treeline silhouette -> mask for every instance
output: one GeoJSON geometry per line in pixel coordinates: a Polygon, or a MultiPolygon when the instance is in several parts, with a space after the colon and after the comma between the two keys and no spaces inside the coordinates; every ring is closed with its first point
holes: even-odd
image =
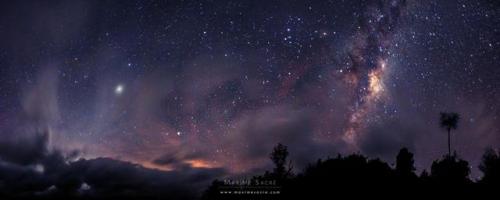
{"type": "Polygon", "coordinates": [[[433,162],[429,172],[425,170],[418,175],[415,170],[413,154],[407,148],[402,148],[397,155],[395,166],[391,166],[379,159],[370,159],[360,154],[354,154],[346,156],[339,155],[335,158],[321,159],[305,168],[302,172],[293,175],[291,161],[287,163],[288,151],[286,145],[278,144],[270,155],[275,167],[271,172],[267,171],[262,175],[257,175],[251,178],[251,185],[236,187],[230,187],[222,180],[215,180],[203,194],[203,199],[312,199],[331,199],[344,196],[355,197],[375,196],[382,197],[400,197],[404,199],[419,196],[440,194],[444,196],[460,196],[465,197],[471,195],[475,196],[492,192],[500,188],[500,153],[492,149],[488,149],[484,154],[479,169],[485,175],[479,180],[472,181],[469,176],[471,168],[468,162],[459,158],[456,153],[452,155],[448,154],[433,162]],[[279,188],[279,194],[235,194],[234,191],[273,190],[279,188]],[[264,182],[269,180],[276,181],[275,187],[259,186],[259,182],[264,182]],[[392,196],[396,194],[408,194],[405,196],[392,196]],[[228,190],[234,193],[228,194],[228,190]]]}

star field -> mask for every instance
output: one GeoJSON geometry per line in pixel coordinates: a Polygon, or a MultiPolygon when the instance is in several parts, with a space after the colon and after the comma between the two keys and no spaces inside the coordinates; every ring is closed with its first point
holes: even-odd
{"type": "Polygon", "coordinates": [[[431,160],[447,152],[445,134],[438,126],[438,115],[442,110],[459,112],[463,119],[453,137],[454,147],[459,154],[476,166],[485,148],[500,146],[498,118],[500,94],[499,40],[500,30],[499,4],[495,1],[388,1],[142,1],[4,2],[0,8],[0,133],[28,134],[31,130],[50,129],[50,146],[66,151],[79,150],[84,158],[110,157],[164,170],[175,170],[187,165],[196,168],[224,168],[231,174],[249,173],[269,166],[268,154],[277,142],[288,144],[292,160],[300,168],[317,158],[343,153],[358,152],[391,160],[402,146],[415,152],[418,170],[429,168],[431,160]]]}

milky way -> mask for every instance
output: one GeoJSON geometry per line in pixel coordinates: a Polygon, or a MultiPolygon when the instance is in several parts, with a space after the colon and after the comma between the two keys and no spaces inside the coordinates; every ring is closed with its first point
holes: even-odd
{"type": "Polygon", "coordinates": [[[0,8],[0,132],[0,144],[6,144],[5,152],[0,149],[0,163],[16,163],[37,168],[37,160],[12,157],[10,145],[32,140],[48,142],[29,142],[35,151],[41,145],[73,157],[90,159],[103,157],[140,164],[145,167],[187,174],[193,170],[223,170],[222,175],[238,175],[264,171],[272,166],[268,156],[274,145],[280,142],[288,146],[296,170],[319,158],[355,152],[384,159],[391,163],[400,147],[408,147],[414,154],[418,170],[428,169],[431,161],[447,153],[446,134],[438,126],[439,111],[460,112],[462,120],[452,137],[453,148],[474,167],[486,147],[500,145],[498,118],[500,94],[499,37],[499,4],[495,1],[379,1],[221,1],[140,1],[2,2],[0,8]]]}
{"type": "Polygon", "coordinates": [[[384,85],[384,76],[388,69],[387,61],[391,54],[390,50],[393,43],[392,38],[395,33],[397,26],[406,3],[405,1],[388,1],[377,2],[375,1],[368,5],[365,12],[361,14],[355,40],[349,54],[351,61],[348,71],[347,79],[348,83],[353,85],[353,89],[357,91],[357,99],[354,100],[356,103],[349,118],[347,128],[344,134],[344,138],[350,145],[356,145],[356,135],[360,133],[366,117],[371,111],[377,102],[383,98],[386,88],[384,85]]]}

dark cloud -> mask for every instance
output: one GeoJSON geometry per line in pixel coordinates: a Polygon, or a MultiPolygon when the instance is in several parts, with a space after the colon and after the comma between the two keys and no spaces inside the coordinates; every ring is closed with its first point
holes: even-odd
{"type": "Polygon", "coordinates": [[[181,169],[168,172],[144,168],[140,165],[106,158],[99,158],[91,160],[82,160],[72,163],[70,167],[71,175],[77,174],[81,174],[81,180],[91,187],[96,196],[104,195],[105,196],[137,196],[143,198],[157,198],[161,197],[184,198],[188,197],[191,198],[196,197],[203,188],[216,177],[224,173],[223,169],[198,169],[190,168],[181,169]]]}
{"type": "Polygon", "coordinates": [[[154,199],[159,199],[164,197],[168,197],[172,199],[192,199],[197,197],[214,178],[224,173],[222,169],[190,169],[187,171],[173,171],[169,172],[145,168],[140,165],[108,158],[99,158],[87,160],[84,159],[68,163],[57,163],[60,167],[55,171],[50,171],[47,167],[45,171],[39,172],[29,167],[11,164],[3,162],[0,165],[0,175],[3,179],[0,182],[0,196],[8,198],[32,198],[36,197],[50,198],[54,197],[58,198],[85,197],[104,199],[108,198],[133,199],[141,198],[154,199]]]}
{"type": "Polygon", "coordinates": [[[67,154],[47,147],[48,133],[36,134],[31,140],[27,138],[13,141],[2,141],[0,148],[0,197],[12,199],[21,198],[87,198],[106,199],[110,198],[129,199],[158,199],[166,197],[173,199],[190,199],[197,198],[201,191],[215,178],[225,174],[225,170],[218,168],[206,169],[196,168],[186,165],[171,171],[164,171],[146,168],[141,165],[109,158],[83,159],[74,160],[77,153],[73,152],[67,154]]]}
{"type": "Polygon", "coordinates": [[[48,131],[35,134],[33,137],[26,137],[28,136],[20,137],[5,137],[0,140],[0,159],[10,162],[23,165],[32,164],[41,161],[47,153],[47,147],[49,135],[48,131]]]}
{"type": "Polygon", "coordinates": [[[199,159],[203,159],[207,157],[206,153],[198,152],[187,151],[175,150],[170,151],[172,152],[166,153],[153,160],[152,163],[162,166],[166,165],[175,169],[179,169],[188,168],[191,166],[188,162],[187,164],[186,161],[199,159]]]}

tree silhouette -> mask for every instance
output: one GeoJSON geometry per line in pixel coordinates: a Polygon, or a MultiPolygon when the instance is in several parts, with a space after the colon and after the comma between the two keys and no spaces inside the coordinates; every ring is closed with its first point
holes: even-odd
{"type": "MultiPolygon", "coordinates": [[[[241,196],[234,193],[220,193],[220,191],[227,190],[223,182],[215,180],[205,192],[202,199],[251,199],[255,197],[274,199],[308,199],[312,194],[322,198],[318,199],[331,199],[337,197],[349,196],[350,198],[361,197],[365,198],[367,193],[384,199],[393,192],[405,194],[423,195],[424,198],[434,194],[461,197],[472,194],[482,194],[483,190],[479,186],[491,186],[494,192],[500,182],[500,154],[493,150],[488,150],[484,155],[480,168],[484,175],[483,179],[479,182],[472,181],[469,177],[471,169],[468,162],[459,158],[455,154],[442,156],[443,158],[433,161],[430,171],[424,170],[418,177],[415,173],[414,156],[407,148],[402,148],[396,157],[396,165],[393,169],[389,164],[377,158],[371,159],[360,154],[353,154],[346,156],[339,155],[333,158],[319,159],[315,162],[310,164],[302,171],[290,176],[291,167],[287,168],[286,166],[289,153],[285,145],[279,144],[273,148],[270,158],[275,165],[274,171],[255,176],[251,180],[276,180],[278,184],[279,195],[262,195],[258,196],[252,195],[241,196]]],[[[234,191],[252,191],[255,184],[250,187],[233,188],[234,191]]]]}
{"type": "Polygon", "coordinates": [[[288,169],[285,169],[285,165],[287,161],[287,158],[289,153],[286,146],[280,143],[278,143],[274,148],[271,154],[270,153],[270,158],[275,165],[274,172],[273,170],[273,175],[277,178],[281,179],[286,178],[291,175],[291,171],[292,171],[291,161],[289,162],[288,169]]]}
{"type": "Polygon", "coordinates": [[[440,184],[444,184],[444,186],[457,185],[463,185],[469,183],[470,181],[468,177],[470,173],[470,168],[468,162],[464,160],[457,158],[456,154],[450,156],[446,156],[441,160],[437,160],[432,163],[431,168],[431,177],[435,182],[440,184]]]}
{"type": "Polygon", "coordinates": [[[415,169],[414,164],[413,154],[406,148],[402,148],[399,152],[396,158],[396,171],[401,174],[409,174],[413,173],[415,169]]]}
{"type": "Polygon", "coordinates": [[[448,136],[448,156],[451,156],[450,133],[452,129],[456,129],[457,127],[458,122],[460,118],[459,114],[457,113],[451,112],[447,113],[445,112],[441,112],[440,115],[440,126],[445,129],[447,130],[448,136]]]}
{"type": "Polygon", "coordinates": [[[482,183],[489,184],[498,185],[500,182],[500,156],[498,152],[491,148],[488,148],[483,155],[481,165],[480,163],[479,168],[483,173],[484,175],[481,181],[482,183]]]}

